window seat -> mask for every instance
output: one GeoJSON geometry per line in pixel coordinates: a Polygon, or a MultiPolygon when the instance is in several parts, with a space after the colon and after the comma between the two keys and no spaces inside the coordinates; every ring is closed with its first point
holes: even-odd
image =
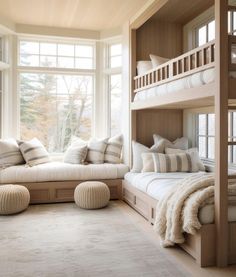
{"type": "Polygon", "coordinates": [[[39,165],[32,167],[28,167],[24,165],[13,166],[0,170],[0,184],[21,184],[25,186],[29,189],[31,196],[31,203],[49,203],[73,201],[74,188],[80,183],[84,181],[93,180],[102,181],[106,183],[110,189],[111,195],[111,199],[120,199],[122,196],[122,179],[129,169],[125,164],[111,164],[107,163],[101,164],[92,164],[86,165],[70,164],[59,162],[48,163],[39,165]]]}

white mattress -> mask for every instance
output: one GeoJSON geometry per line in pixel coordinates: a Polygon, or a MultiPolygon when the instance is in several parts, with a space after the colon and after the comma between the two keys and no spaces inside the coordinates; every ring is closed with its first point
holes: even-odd
{"type": "MultiPolygon", "coordinates": [[[[130,172],[125,175],[125,179],[133,186],[142,191],[146,193],[150,196],[157,200],[161,200],[171,188],[177,184],[180,180],[188,176],[199,174],[203,174],[202,172],[194,173],[155,173],[151,172],[145,173],[132,173],[130,172]]],[[[214,222],[214,205],[207,205],[200,209],[199,214],[199,219],[202,224],[209,224],[214,222]]],[[[236,206],[228,206],[228,218],[229,222],[236,221],[236,206]]]]}
{"type": "Polygon", "coordinates": [[[9,183],[37,182],[55,181],[78,180],[91,180],[108,179],[112,179],[123,178],[125,174],[129,170],[127,166],[123,164],[107,164],[109,163],[101,164],[77,165],[60,162],[52,162],[31,167],[27,167],[24,165],[14,166],[1,170],[0,171],[0,184],[9,183]]]}
{"type": "MultiPolygon", "coordinates": [[[[174,81],[170,82],[144,90],[140,91],[135,95],[134,100],[135,101],[140,101],[144,100],[158,96],[170,94],[176,92],[180,90],[192,88],[201,86],[213,82],[215,78],[215,70],[214,68],[210,68],[193,74],[174,81]]],[[[236,78],[236,72],[230,72],[230,77],[235,78],[236,78]]]]}

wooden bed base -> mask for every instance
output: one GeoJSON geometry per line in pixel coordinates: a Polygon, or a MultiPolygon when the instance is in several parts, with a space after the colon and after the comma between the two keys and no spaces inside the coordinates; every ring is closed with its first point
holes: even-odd
{"type": "MultiPolygon", "coordinates": [[[[29,189],[30,195],[30,204],[52,203],[65,202],[70,202],[74,201],[74,191],[77,185],[85,181],[59,181],[55,182],[48,182],[26,183],[16,183],[24,186],[29,189]]],[[[110,199],[114,200],[122,198],[122,179],[109,179],[107,180],[98,180],[105,183],[106,183],[110,190],[110,195],[111,193],[110,199]]]]}
{"type": "MultiPolygon", "coordinates": [[[[215,241],[216,237],[215,232],[215,224],[207,224],[202,226],[198,233],[195,235],[186,234],[186,238],[185,243],[179,246],[192,256],[201,267],[212,266],[216,265],[216,245],[215,241]]],[[[157,200],[139,190],[131,185],[127,181],[123,181],[123,200],[138,212],[146,219],[152,224],[154,223],[156,211],[157,200]]],[[[228,261],[228,264],[236,264],[236,222],[228,223],[229,227],[228,261]]]]}

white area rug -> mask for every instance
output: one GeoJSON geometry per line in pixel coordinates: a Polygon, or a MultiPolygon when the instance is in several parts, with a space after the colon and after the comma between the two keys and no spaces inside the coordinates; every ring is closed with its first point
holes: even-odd
{"type": "Polygon", "coordinates": [[[65,276],[72,277],[103,276],[101,277],[130,276],[136,277],[143,276],[176,276],[188,276],[186,272],[175,264],[162,249],[153,244],[151,240],[142,229],[135,225],[131,217],[126,214],[120,207],[121,203],[114,201],[105,209],[97,210],[85,210],[79,209],[74,203],[41,205],[36,205],[30,206],[28,210],[21,214],[12,216],[0,216],[0,277],[14,276],[21,277],[27,276],[34,277],[42,277],[46,276],[50,277],[65,276]]]}

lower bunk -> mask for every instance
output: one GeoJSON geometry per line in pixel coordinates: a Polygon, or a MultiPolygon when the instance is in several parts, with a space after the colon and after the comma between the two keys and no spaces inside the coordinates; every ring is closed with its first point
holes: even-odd
{"type": "MultiPolygon", "coordinates": [[[[211,212],[209,214],[209,206],[206,210],[202,209],[201,212],[201,220],[206,223],[203,223],[201,229],[194,235],[189,234],[185,233],[185,241],[183,244],[179,244],[179,246],[192,256],[201,267],[213,266],[216,265],[215,230],[214,219],[212,222],[212,216],[214,217],[211,212]]],[[[147,187],[144,189],[136,186],[135,187],[132,178],[134,176],[130,176],[123,181],[123,200],[129,205],[133,208],[152,224],[154,224],[156,215],[156,208],[158,201],[155,197],[151,196],[147,193],[148,188],[147,187]]],[[[228,264],[236,264],[236,208],[234,205],[229,211],[229,235],[228,258],[228,264]]],[[[155,181],[156,180],[152,180],[150,185],[154,185],[155,181]]],[[[146,182],[140,181],[141,186],[146,182]]],[[[159,188],[159,194],[162,190],[162,188],[159,188]]],[[[126,174],[129,175],[130,173],[126,174]]]]}

